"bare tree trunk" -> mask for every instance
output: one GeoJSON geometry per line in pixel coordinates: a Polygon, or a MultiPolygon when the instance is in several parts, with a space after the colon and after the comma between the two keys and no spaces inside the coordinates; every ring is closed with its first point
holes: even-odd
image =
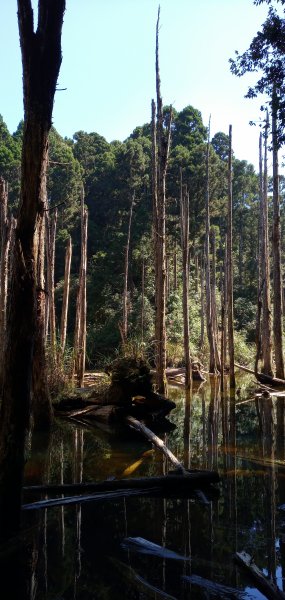
{"type": "Polygon", "coordinates": [[[214,343],[215,359],[216,366],[219,372],[221,368],[219,351],[218,346],[218,321],[217,317],[216,294],[216,243],[215,232],[213,228],[210,231],[210,242],[212,258],[211,279],[211,319],[213,334],[214,343]]]}
{"type": "MultiPolygon", "coordinates": [[[[153,174],[155,178],[153,185],[153,201],[155,217],[154,222],[155,248],[155,281],[156,291],[155,295],[156,307],[156,324],[155,328],[156,346],[155,356],[156,364],[156,380],[157,388],[160,393],[165,394],[167,385],[166,378],[166,326],[165,322],[166,312],[166,264],[165,215],[166,193],[166,175],[169,155],[171,126],[172,114],[170,113],[168,128],[166,134],[164,130],[162,100],[160,90],[159,57],[158,54],[158,39],[160,10],[159,8],[156,29],[156,81],[157,103],[157,125],[153,125],[153,174]],[[154,156],[154,151],[157,151],[157,157],[154,156]]],[[[154,108],[154,101],[152,107],[152,115],[154,108]]]]}
{"type": "Polygon", "coordinates": [[[228,211],[227,244],[227,292],[228,296],[227,303],[228,325],[228,336],[229,358],[230,380],[230,387],[235,388],[234,354],[234,341],[233,318],[233,271],[232,248],[232,127],[230,124],[229,129],[229,145],[228,168],[228,211]]]}
{"type": "Polygon", "coordinates": [[[272,103],[272,143],[273,165],[273,231],[272,240],[273,262],[273,288],[274,292],[273,305],[274,309],[273,320],[274,348],[276,369],[276,377],[284,379],[283,333],[283,303],[282,292],[283,286],[282,279],[281,256],[281,235],[280,212],[279,177],[278,152],[277,127],[277,110],[276,106],[277,102],[276,90],[274,89],[272,103]]]}
{"type": "Polygon", "coordinates": [[[262,344],[263,366],[263,372],[273,377],[272,358],[272,322],[271,315],[270,282],[269,246],[268,207],[268,181],[267,158],[268,131],[269,125],[268,111],[267,113],[264,146],[264,171],[263,178],[262,201],[261,230],[262,234],[261,243],[261,274],[262,300],[263,309],[262,316],[262,344]]]}
{"type": "Polygon", "coordinates": [[[145,260],[143,256],[142,265],[142,274],[141,293],[141,341],[143,344],[144,340],[144,318],[145,298],[145,260]]]}
{"type": "Polygon", "coordinates": [[[50,344],[52,361],[56,361],[57,348],[56,329],[55,301],[54,294],[54,290],[55,286],[54,281],[55,255],[56,227],[57,225],[57,211],[56,209],[52,219],[47,215],[47,280],[48,286],[49,308],[49,324],[50,344]]]}
{"type": "Polygon", "coordinates": [[[5,539],[20,527],[22,479],[25,460],[25,442],[30,420],[32,371],[35,333],[37,324],[36,303],[36,257],[35,234],[44,216],[45,202],[45,176],[47,164],[48,142],[48,134],[50,129],[55,89],[61,62],[61,32],[66,0],[38,0],[38,22],[37,31],[33,31],[33,10],[30,0],[18,0],[18,18],[23,68],[24,106],[24,125],[22,155],[21,193],[14,247],[11,289],[7,319],[7,332],[5,348],[5,364],[1,394],[0,435],[0,536],[5,539]]]}
{"type": "Polygon", "coordinates": [[[184,349],[185,371],[185,385],[186,389],[189,389],[191,385],[191,379],[192,375],[191,370],[190,347],[189,320],[189,194],[187,191],[186,186],[183,186],[182,179],[182,168],[181,171],[181,180],[180,184],[181,188],[180,206],[181,226],[181,241],[182,253],[183,275],[183,313],[184,349]]]}
{"type": "Polygon", "coordinates": [[[205,292],[205,275],[204,260],[202,257],[201,262],[200,282],[201,288],[201,301],[200,320],[201,324],[200,343],[200,349],[203,350],[205,341],[205,292]]]}
{"type": "Polygon", "coordinates": [[[79,349],[79,360],[78,381],[79,387],[82,387],[84,378],[86,357],[86,337],[87,331],[86,327],[87,309],[86,289],[87,283],[87,249],[88,227],[88,213],[87,209],[84,209],[83,222],[82,254],[82,274],[81,281],[82,279],[81,300],[81,319],[80,326],[79,349]]]}
{"type": "Polygon", "coordinates": [[[48,387],[46,357],[45,330],[45,310],[46,296],[44,270],[45,256],[45,231],[46,221],[44,217],[39,223],[36,234],[36,240],[35,244],[37,248],[36,257],[36,300],[37,324],[34,343],[33,366],[33,373],[32,377],[33,381],[32,408],[33,424],[36,429],[42,429],[50,426],[53,415],[53,411],[48,387]]]}
{"type": "Polygon", "coordinates": [[[124,343],[127,341],[128,333],[128,283],[129,261],[129,253],[130,245],[131,229],[133,210],[135,198],[135,194],[133,194],[131,201],[128,226],[127,242],[125,250],[125,260],[124,279],[123,302],[123,311],[122,328],[122,332],[124,343]]]}
{"type": "Polygon", "coordinates": [[[206,212],[205,235],[205,250],[206,284],[206,311],[207,333],[209,345],[210,360],[209,369],[211,373],[217,373],[217,364],[216,359],[217,353],[215,349],[215,342],[213,329],[212,314],[211,287],[211,276],[210,253],[210,209],[209,205],[210,195],[210,179],[209,172],[210,150],[210,119],[209,121],[206,160],[206,187],[205,208],[206,212]]]}
{"type": "Polygon", "coordinates": [[[177,291],[177,253],[177,244],[175,239],[174,253],[173,266],[174,273],[173,274],[173,285],[174,291],[177,291]]]}
{"type": "Polygon", "coordinates": [[[83,383],[85,368],[86,344],[86,315],[87,311],[86,294],[87,268],[87,243],[88,221],[88,216],[87,209],[84,208],[84,190],[82,190],[81,203],[81,259],[78,288],[76,308],[75,333],[74,344],[74,371],[77,376],[79,387],[82,387],[83,383]]]}
{"type": "Polygon", "coordinates": [[[9,254],[12,231],[12,219],[9,219],[7,210],[8,196],[8,187],[4,180],[0,177],[0,230],[1,236],[0,259],[0,382],[4,359],[4,347],[6,331],[6,316],[7,297],[9,273],[9,254]]]}
{"type": "Polygon", "coordinates": [[[70,278],[70,274],[72,254],[72,241],[70,236],[66,248],[65,263],[64,286],[61,320],[60,337],[61,352],[64,354],[66,342],[67,323],[69,300],[70,278]]]}

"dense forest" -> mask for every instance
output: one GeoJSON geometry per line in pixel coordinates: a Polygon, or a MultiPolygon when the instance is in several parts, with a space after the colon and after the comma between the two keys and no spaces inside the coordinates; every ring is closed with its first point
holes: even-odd
{"type": "MultiPolygon", "coordinates": [[[[70,313],[68,319],[68,333],[69,347],[73,345],[76,288],[80,261],[80,201],[82,184],[85,191],[85,201],[89,214],[87,285],[87,362],[90,368],[104,366],[118,351],[121,341],[118,325],[122,319],[125,258],[131,205],[134,198],[130,240],[128,291],[128,344],[151,359],[154,316],[154,280],[152,234],[151,150],[151,128],[149,123],[136,128],[124,142],[114,141],[110,143],[96,133],[76,132],[72,139],[62,138],[55,129],[51,130],[47,186],[50,221],[54,219],[54,208],[58,211],[55,257],[56,328],[59,333],[63,286],[65,249],[70,235],[73,246],[70,313]]],[[[201,279],[204,267],[207,130],[199,110],[189,105],[179,112],[174,111],[171,133],[172,138],[167,179],[167,358],[169,365],[178,366],[183,359],[182,262],[180,224],[180,172],[189,192],[190,254],[190,345],[192,354],[204,356],[207,346],[207,340],[201,324],[201,279]]],[[[247,361],[252,357],[250,346],[255,340],[255,317],[257,298],[259,179],[252,164],[233,157],[234,314],[237,356],[247,361]]],[[[217,305],[220,305],[222,275],[224,271],[225,235],[227,224],[227,186],[228,134],[220,132],[211,139],[209,160],[211,233],[215,236],[216,287],[217,305]]],[[[9,211],[16,214],[20,182],[21,141],[23,125],[19,124],[17,131],[12,136],[1,118],[0,141],[0,174],[9,184],[9,211]]]]}
{"type": "MultiPolygon", "coordinates": [[[[285,389],[283,304],[284,300],[283,266],[285,255],[285,179],[278,166],[284,141],[285,114],[284,21],[270,3],[268,17],[247,51],[229,60],[232,73],[238,77],[255,70],[263,74],[247,96],[267,95],[261,114],[256,155],[259,169],[235,156],[235,134],[230,123],[227,131],[211,134],[211,118],[204,124],[200,109],[189,104],[180,111],[162,102],[159,60],[160,7],[156,24],[155,53],[156,94],[150,105],[150,122],[138,125],[125,141],[108,141],[96,132],[76,131],[72,138],[62,137],[52,125],[53,102],[62,59],[61,42],[65,0],[39,0],[37,29],[30,0],[18,0],[18,20],[23,68],[24,119],[12,134],[0,115],[0,551],[14,535],[15,548],[5,548],[0,566],[7,580],[24,565],[29,572],[28,598],[37,597],[32,593],[39,561],[41,536],[44,540],[45,599],[48,586],[47,563],[48,517],[36,519],[34,511],[56,507],[61,539],[61,559],[65,559],[65,544],[73,526],[65,513],[65,504],[76,504],[76,568],[73,593],[81,573],[83,517],[81,503],[95,499],[108,517],[108,536],[121,519],[127,537],[127,497],[137,495],[136,502],[151,512],[157,501],[162,501],[160,546],[138,537],[127,540],[132,550],[171,559],[165,544],[168,521],[168,511],[177,511],[185,539],[183,555],[174,555],[186,563],[191,553],[191,506],[199,504],[209,520],[205,526],[213,544],[214,506],[218,515],[225,498],[230,500],[226,521],[234,528],[234,554],[253,574],[252,557],[237,552],[238,525],[237,510],[238,487],[237,464],[246,457],[248,439],[257,453],[248,458],[266,470],[261,494],[267,497],[271,545],[267,557],[276,559],[275,523],[277,478],[270,472],[277,451],[284,469],[285,410],[284,391],[276,393],[275,388],[285,389]],[[103,464],[124,442],[140,449],[140,457],[120,471],[115,459],[110,469],[103,464]],[[124,518],[109,516],[109,498],[124,501],[124,518]],[[236,370],[247,371],[256,378],[246,390],[236,382],[236,370]],[[23,495],[41,495],[42,500],[22,503],[23,495]],[[181,456],[181,461],[167,446],[167,434],[181,456]],[[44,449],[37,465],[38,433],[44,449]],[[142,466],[148,476],[136,478],[132,474],[142,466]],[[137,433],[152,446],[145,452],[137,433]],[[155,463],[154,451],[164,454],[160,462],[155,463]],[[17,536],[25,522],[24,542],[17,536]],[[178,409],[172,421],[167,419],[171,410],[178,409]],[[165,434],[163,441],[149,426],[165,434]],[[176,390],[168,390],[167,382],[176,383],[176,390]],[[25,521],[24,512],[31,510],[33,516],[25,521]],[[246,454],[237,456],[238,444],[246,454]],[[24,543],[30,554],[23,558],[24,543]],[[226,477],[221,481],[218,465],[226,477]],[[96,474],[93,461],[99,457],[96,474]],[[58,498],[47,498],[53,491],[58,498]]],[[[277,597],[273,568],[267,580],[259,570],[256,585],[270,597],[277,597]]],[[[237,591],[198,577],[198,585],[207,589],[237,591]]],[[[129,564],[131,577],[146,585],[129,564]]],[[[166,568],[163,562],[162,590],[166,588],[166,568]]],[[[236,588],[241,584],[232,572],[229,578],[236,588]]],[[[247,516],[253,519],[254,510],[250,505],[247,516]]],[[[147,583],[151,593],[161,590],[147,583]]],[[[261,521],[253,521],[255,534],[261,521]]],[[[10,585],[20,588],[17,578],[10,585]]]]}

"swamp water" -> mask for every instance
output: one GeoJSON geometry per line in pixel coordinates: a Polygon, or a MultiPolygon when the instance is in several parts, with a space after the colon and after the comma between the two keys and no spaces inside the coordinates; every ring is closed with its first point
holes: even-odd
{"type": "MultiPolygon", "coordinates": [[[[285,501],[285,439],[284,429],[285,399],[276,397],[252,399],[248,390],[248,378],[238,381],[239,390],[232,399],[226,392],[221,398],[218,380],[193,389],[191,397],[185,397],[184,389],[170,388],[168,396],[178,404],[167,419],[175,426],[167,434],[159,433],[172,451],[186,467],[218,470],[221,477],[217,497],[207,504],[203,496],[192,499],[118,498],[35,511],[26,511],[24,521],[28,533],[21,550],[20,567],[13,563],[13,573],[23,600],[102,600],[145,599],[264,598],[250,578],[234,563],[233,556],[236,551],[248,551],[264,574],[270,574],[281,590],[285,584],[285,512],[279,508],[285,501]],[[142,546],[145,552],[138,551],[141,543],[125,540],[130,537],[143,539],[158,545],[160,549],[142,546]],[[174,557],[163,550],[175,552],[174,557]],[[211,588],[210,581],[218,585],[211,588]]],[[[173,468],[158,450],[150,451],[150,445],[134,433],[125,440],[110,429],[96,426],[90,428],[57,419],[48,448],[44,448],[44,438],[33,440],[31,454],[26,466],[25,484],[86,482],[121,477],[160,475],[173,468]]],[[[0,597],[14,598],[12,593],[0,597]]]]}

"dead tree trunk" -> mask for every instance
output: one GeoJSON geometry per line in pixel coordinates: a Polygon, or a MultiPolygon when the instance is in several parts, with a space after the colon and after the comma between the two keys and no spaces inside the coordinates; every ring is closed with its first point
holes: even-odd
{"type": "Polygon", "coordinates": [[[88,221],[88,214],[87,209],[84,208],[84,192],[82,189],[81,204],[81,259],[78,288],[76,308],[75,334],[74,345],[74,371],[77,377],[79,387],[83,387],[83,383],[85,368],[86,346],[86,316],[87,310],[86,293],[87,271],[87,243],[88,221]]]}
{"type": "Polygon", "coordinates": [[[217,355],[217,351],[215,348],[215,341],[213,328],[212,315],[211,286],[211,275],[210,252],[210,199],[210,176],[209,172],[210,160],[210,119],[209,121],[206,160],[206,187],[205,208],[206,212],[205,235],[205,260],[206,282],[206,313],[207,333],[209,345],[210,362],[209,366],[209,370],[212,374],[217,372],[217,363],[216,359],[217,355]]]}
{"type": "Polygon", "coordinates": [[[215,359],[216,366],[218,371],[222,370],[221,369],[221,365],[219,352],[218,345],[218,321],[217,316],[216,293],[216,243],[215,230],[211,227],[210,234],[210,244],[212,257],[211,280],[211,319],[213,334],[214,343],[215,359]]]}
{"type": "Polygon", "coordinates": [[[61,352],[64,354],[66,342],[67,323],[68,311],[69,300],[70,278],[70,273],[72,253],[72,241],[70,236],[66,248],[65,263],[64,286],[63,297],[61,318],[60,339],[61,352]]]}
{"type": "Polygon", "coordinates": [[[181,188],[180,206],[181,228],[181,238],[183,274],[183,311],[184,349],[185,371],[185,388],[189,389],[191,385],[191,377],[192,375],[191,370],[190,347],[189,320],[189,194],[187,191],[186,186],[183,186],[182,179],[182,168],[181,171],[181,180],[180,184],[181,188]]]}
{"type": "Polygon", "coordinates": [[[3,539],[19,529],[23,470],[25,459],[25,442],[30,420],[32,369],[35,333],[37,320],[36,311],[36,257],[35,234],[44,216],[45,202],[45,176],[47,164],[48,142],[48,134],[50,129],[55,89],[61,62],[61,32],[66,0],[39,0],[37,31],[33,31],[33,8],[30,0],[18,0],[18,18],[23,68],[24,108],[24,126],[22,156],[21,193],[14,247],[12,282],[7,321],[7,332],[5,350],[5,364],[1,394],[0,437],[0,534],[3,539]]]}
{"type": "Polygon", "coordinates": [[[144,340],[144,319],[145,299],[145,259],[143,255],[142,264],[142,271],[141,292],[141,341],[143,344],[144,340]]]}
{"type": "Polygon", "coordinates": [[[122,331],[122,336],[124,343],[127,341],[128,333],[128,283],[129,261],[129,254],[130,244],[131,230],[133,210],[135,198],[135,194],[133,194],[130,207],[128,227],[127,242],[125,250],[125,260],[124,279],[123,302],[123,308],[122,331]]]}
{"type": "Polygon", "coordinates": [[[12,231],[12,219],[9,219],[7,210],[8,196],[8,187],[4,180],[0,177],[0,230],[1,236],[0,259],[0,382],[1,380],[1,372],[3,367],[4,355],[4,347],[6,331],[6,315],[7,297],[8,285],[9,263],[9,254],[12,231]]]}
{"type": "MultiPolygon", "coordinates": [[[[156,29],[156,81],[157,103],[157,115],[156,124],[153,123],[153,178],[154,233],[155,239],[155,308],[156,312],[155,321],[155,344],[156,380],[157,388],[160,393],[165,394],[167,385],[165,372],[166,368],[166,255],[165,222],[166,186],[166,177],[170,145],[170,138],[172,114],[170,113],[168,126],[166,134],[164,129],[162,100],[160,89],[159,57],[158,48],[158,39],[160,10],[159,8],[156,29]]],[[[153,100],[152,109],[153,121],[154,119],[155,104],[153,100]]]]}
{"type": "Polygon", "coordinates": [[[234,352],[234,340],[233,317],[233,270],[232,247],[232,127],[230,124],[229,129],[229,144],[228,167],[228,215],[227,238],[227,308],[228,330],[229,367],[230,375],[230,387],[235,388],[234,352]]]}
{"type": "Polygon", "coordinates": [[[204,256],[201,260],[200,273],[200,282],[201,290],[200,295],[201,301],[200,299],[201,304],[200,315],[200,321],[201,325],[200,330],[200,349],[202,350],[204,349],[205,337],[205,297],[204,299],[205,293],[205,277],[204,256]]]}
{"type": "Polygon", "coordinates": [[[46,297],[44,269],[45,259],[45,237],[46,219],[42,218],[37,229],[36,246],[36,300],[37,324],[35,333],[33,363],[33,381],[32,408],[33,424],[36,429],[42,429],[50,426],[53,415],[53,411],[48,387],[46,357],[45,317],[46,297]]]}
{"type": "Polygon", "coordinates": [[[273,262],[273,292],[274,290],[273,303],[274,310],[273,319],[274,349],[276,369],[276,377],[284,379],[283,332],[283,307],[282,290],[283,286],[282,281],[281,254],[281,236],[280,213],[279,175],[278,154],[277,123],[277,97],[276,92],[274,89],[272,101],[272,144],[273,166],[273,229],[272,240],[273,262]]]}
{"type": "Polygon", "coordinates": [[[49,330],[50,338],[51,358],[53,362],[56,362],[57,347],[56,330],[55,300],[54,295],[55,284],[54,283],[55,254],[56,229],[57,223],[57,211],[56,209],[52,219],[47,215],[47,277],[49,305],[49,330]]]}
{"type": "Polygon", "coordinates": [[[262,200],[261,231],[262,235],[261,242],[261,275],[262,297],[262,344],[263,366],[263,372],[271,376],[273,375],[272,361],[272,322],[271,315],[270,280],[269,247],[268,207],[268,180],[267,157],[268,134],[269,124],[268,111],[266,121],[264,147],[264,166],[263,181],[262,200]]]}

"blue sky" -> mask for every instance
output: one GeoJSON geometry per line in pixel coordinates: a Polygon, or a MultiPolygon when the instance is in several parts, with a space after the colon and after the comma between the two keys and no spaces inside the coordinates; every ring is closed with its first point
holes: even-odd
{"type": "MultiPolygon", "coordinates": [[[[155,28],[158,0],[68,0],[63,30],[63,61],[58,83],[60,87],[68,90],[56,92],[53,122],[61,135],[68,136],[79,130],[96,131],[108,140],[125,139],[135,127],[150,120],[151,98],[155,96],[154,54],[155,50],[155,28]]],[[[201,111],[204,123],[212,116],[212,134],[218,131],[228,132],[229,123],[233,125],[233,148],[237,157],[257,164],[259,129],[248,125],[249,120],[259,120],[261,100],[245,100],[244,96],[253,77],[237,78],[230,74],[228,61],[236,49],[244,51],[266,17],[267,6],[254,7],[253,0],[161,0],[160,59],[163,101],[166,105],[172,103],[178,111],[190,104],[201,111]]],[[[17,0],[0,0],[1,31],[0,44],[0,65],[1,79],[0,112],[12,133],[23,115],[21,62],[17,24],[17,0]]]]}

